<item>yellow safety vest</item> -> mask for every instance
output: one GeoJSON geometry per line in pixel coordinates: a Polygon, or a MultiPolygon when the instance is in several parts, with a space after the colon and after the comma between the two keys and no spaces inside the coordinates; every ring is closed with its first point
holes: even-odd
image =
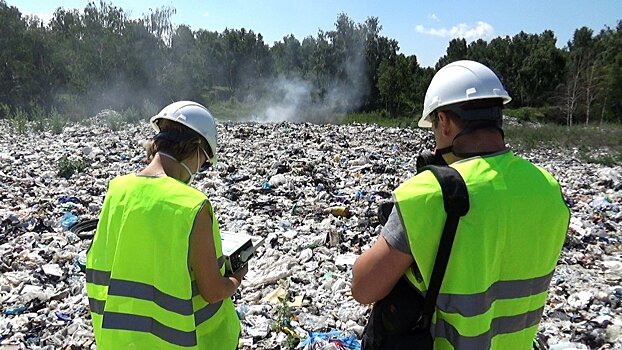
{"type": "MultiPolygon", "coordinates": [[[[470,211],[460,219],[447,268],[437,302],[431,333],[435,336],[435,349],[531,349],[547,297],[547,291],[568,229],[570,212],[564,201],[559,184],[548,172],[517,156],[508,151],[497,155],[471,158],[451,164],[464,178],[469,193],[470,211]]],[[[408,180],[395,190],[394,198],[406,230],[410,247],[416,267],[406,272],[407,279],[424,295],[431,275],[446,215],[439,183],[430,171],[426,171],[408,180]]]]}
{"type": "MultiPolygon", "coordinates": [[[[240,330],[240,323],[230,297],[211,305],[200,296],[194,274],[189,264],[189,239],[196,215],[207,200],[205,194],[181,182],[169,177],[147,177],[131,174],[112,179],[103,206],[94,240],[87,254],[87,291],[97,346],[99,350],[143,349],[236,349],[240,330]]],[[[214,215],[212,228],[218,261],[224,275],[221,241],[217,219],[214,215]]]]}

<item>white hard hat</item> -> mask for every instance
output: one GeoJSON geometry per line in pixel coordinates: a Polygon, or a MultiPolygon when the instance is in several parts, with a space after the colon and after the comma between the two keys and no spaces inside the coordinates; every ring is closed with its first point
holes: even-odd
{"type": "Polygon", "coordinates": [[[150,123],[156,132],[161,132],[156,122],[160,119],[166,119],[177,122],[193,130],[206,139],[212,152],[212,156],[209,160],[210,164],[215,164],[217,160],[216,152],[217,146],[217,132],[214,118],[206,107],[198,103],[190,101],[177,101],[165,107],[156,115],[150,118],[150,123]]]}
{"type": "Polygon", "coordinates": [[[425,96],[422,116],[418,123],[418,127],[427,128],[432,127],[431,118],[432,112],[440,107],[458,103],[482,99],[499,98],[503,100],[503,104],[510,102],[511,98],[494,72],[483,64],[474,61],[466,60],[461,60],[450,63],[439,70],[434,76],[428,88],[425,96]]]}

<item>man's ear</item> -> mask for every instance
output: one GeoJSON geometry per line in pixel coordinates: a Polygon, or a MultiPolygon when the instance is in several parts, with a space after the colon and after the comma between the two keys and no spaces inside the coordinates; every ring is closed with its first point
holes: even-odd
{"type": "Polygon", "coordinates": [[[438,114],[438,125],[442,134],[446,136],[447,136],[451,133],[451,129],[452,121],[450,117],[449,118],[449,114],[443,111],[439,111],[438,114]]]}

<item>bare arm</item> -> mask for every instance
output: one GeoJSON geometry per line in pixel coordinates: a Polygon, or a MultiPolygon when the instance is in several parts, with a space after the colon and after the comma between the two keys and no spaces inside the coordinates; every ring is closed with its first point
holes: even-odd
{"type": "Polygon", "coordinates": [[[190,239],[190,264],[195,274],[200,293],[203,298],[210,303],[215,303],[232,295],[240,285],[246,270],[244,269],[230,277],[225,277],[221,276],[216,256],[214,239],[213,237],[211,207],[207,201],[196,217],[190,239]]]}
{"type": "Polygon", "coordinates": [[[351,290],[354,298],[359,302],[363,304],[367,304],[372,303],[381,299],[388,295],[399,279],[413,262],[413,258],[410,254],[406,254],[388,244],[384,237],[380,236],[373,246],[362,254],[356,261],[353,267],[353,277],[351,290]]]}

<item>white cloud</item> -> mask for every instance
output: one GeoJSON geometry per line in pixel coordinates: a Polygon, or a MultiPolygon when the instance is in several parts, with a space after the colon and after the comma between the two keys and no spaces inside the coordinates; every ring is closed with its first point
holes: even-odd
{"type": "Polygon", "coordinates": [[[469,41],[480,39],[491,39],[494,33],[494,28],[489,24],[479,20],[475,26],[474,26],[463,23],[457,25],[450,28],[426,28],[421,25],[417,25],[415,29],[419,33],[435,36],[446,38],[463,38],[469,41]]]}
{"type": "Polygon", "coordinates": [[[427,18],[431,21],[435,22],[439,22],[441,20],[433,13],[429,14],[428,14],[427,18]]]}

